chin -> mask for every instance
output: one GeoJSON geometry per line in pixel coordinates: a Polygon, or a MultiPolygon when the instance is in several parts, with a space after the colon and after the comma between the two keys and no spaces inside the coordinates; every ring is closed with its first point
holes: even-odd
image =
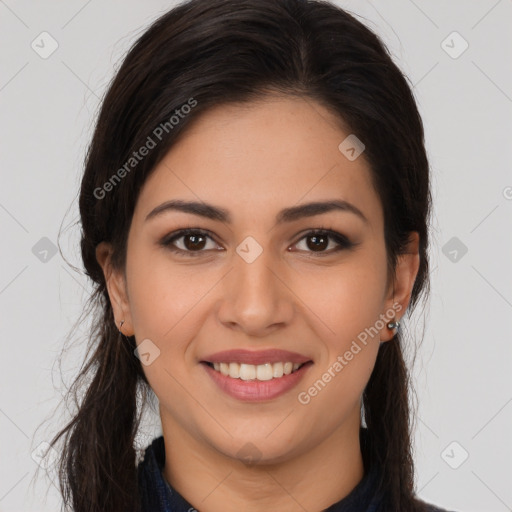
{"type": "Polygon", "coordinates": [[[249,431],[241,432],[231,438],[225,439],[219,444],[212,442],[212,446],[219,452],[225,456],[235,459],[249,466],[257,466],[278,464],[286,461],[300,453],[302,444],[301,440],[295,435],[285,437],[282,432],[274,432],[269,434],[272,430],[263,429],[255,430],[253,428],[253,432],[249,431]],[[294,439],[292,443],[290,439],[294,439]]]}

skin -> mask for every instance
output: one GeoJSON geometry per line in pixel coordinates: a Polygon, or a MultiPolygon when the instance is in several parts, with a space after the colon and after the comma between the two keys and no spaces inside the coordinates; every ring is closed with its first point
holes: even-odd
{"type": "Polygon", "coordinates": [[[253,103],[217,107],[200,116],[149,176],[138,198],[128,237],[126,275],[110,265],[111,246],[104,242],[97,247],[97,259],[103,267],[117,326],[122,319],[124,335],[135,335],[138,344],[149,337],[161,353],[144,371],[158,399],[166,449],[165,477],[180,494],[202,512],[282,510],[322,510],[343,498],[358,484],[364,473],[359,443],[361,395],[373,369],[380,342],[388,342],[395,332],[384,326],[306,406],[297,401],[299,392],[307,391],[351,345],[365,328],[375,325],[380,315],[402,308],[395,318],[400,319],[406,310],[419,265],[417,233],[413,233],[406,253],[399,257],[394,277],[387,274],[382,205],[371,183],[369,166],[363,155],[350,162],[337,147],[351,133],[321,104],[295,97],[270,96],[253,103]],[[263,403],[245,403],[222,393],[199,362],[210,353],[235,348],[254,350],[280,348],[305,355],[314,362],[297,387],[277,398],[263,403]],[[281,209],[312,201],[324,201],[343,198],[361,210],[368,222],[349,212],[333,211],[275,226],[275,217],[281,209]],[[145,222],[146,214],[169,199],[200,200],[227,209],[233,218],[230,224],[172,210],[145,222]],[[178,255],[158,243],[167,235],[184,228],[198,228],[212,232],[200,249],[185,237],[175,241],[177,248],[196,250],[196,256],[178,255]],[[345,235],[358,245],[334,253],[335,240],[317,250],[307,231],[326,227],[345,235]],[[236,247],[249,235],[255,239],[264,251],[250,265],[237,254],[236,247]],[[258,461],[246,465],[239,451],[250,444],[258,461]]]}

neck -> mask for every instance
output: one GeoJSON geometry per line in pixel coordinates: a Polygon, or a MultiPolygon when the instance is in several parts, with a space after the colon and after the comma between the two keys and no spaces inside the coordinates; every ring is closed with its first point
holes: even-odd
{"type": "Polygon", "coordinates": [[[190,503],[203,512],[233,512],[237,511],[258,512],[262,510],[286,510],[291,512],[309,510],[323,510],[348,495],[364,476],[364,470],[359,441],[360,420],[358,409],[355,414],[321,443],[313,446],[293,458],[278,463],[246,464],[239,460],[224,455],[210,446],[196,439],[165,415],[161,415],[165,445],[166,457],[164,475],[172,487],[190,503]]]}

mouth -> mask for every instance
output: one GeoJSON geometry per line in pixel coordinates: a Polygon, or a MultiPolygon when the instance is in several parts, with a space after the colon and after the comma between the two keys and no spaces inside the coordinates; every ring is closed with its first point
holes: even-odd
{"type": "Polygon", "coordinates": [[[244,350],[231,350],[210,355],[200,362],[214,383],[225,393],[232,397],[242,401],[253,401],[257,402],[268,401],[286,393],[295,387],[313,364],[312,360],[300,354],[281,350],[265,350],[256,352],[244,350]]]}

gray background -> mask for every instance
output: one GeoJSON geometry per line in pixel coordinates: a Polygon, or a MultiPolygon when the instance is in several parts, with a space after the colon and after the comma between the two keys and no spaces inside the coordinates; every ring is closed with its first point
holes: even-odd
{"type": "MultiPolygon", "coordinates": [[[[382,37],[412,82],[425,124],[427,143],[433,173],[434,221],[432,232],[432,297],[426,312],[425,335],[414,369],[419,402],[415,447],[418,495],[455,511],[512,511],[512,384],[510,374],[512,350],[512,194],[511,149],[512,77],[510,66],[512,51],[512,0],[452,1],[393,0],[337,2],[357,15],[382,37]]],[[[77,244],[77,195],[84,154],[102,93],[128,47],[152,20],[175,3],[160,1],[24,1],[0,0],[0,44],[2,59],[0,78],[1,131],[0,198],[1,253],[0,282],[0,332],[2,351],[0,368],[0,511],[56,511],[60,502],[57,491],[45,480],[35,479],[38,448],[65,419],[64,411],[54,414],[63,389],[56,359],[91,290],[85,277],[68,266],[59,253],[53,254],[60,228],[64,229],[60,244],[69,263],[81,268],[77,244]],[[59,47],[44,59],[40,53],[51,50],[52,38],[39,35],[46,30],[59,47]]],[[[69,383],[79,367],[87,326],[74,330],[76,345],[63,360],[63,384],[69,383]]],[[[421,333],[421,309],[405,326],[421,333]]],[[[158,426],[147,424],[142,443],[158,432],[158,426]]]]}

